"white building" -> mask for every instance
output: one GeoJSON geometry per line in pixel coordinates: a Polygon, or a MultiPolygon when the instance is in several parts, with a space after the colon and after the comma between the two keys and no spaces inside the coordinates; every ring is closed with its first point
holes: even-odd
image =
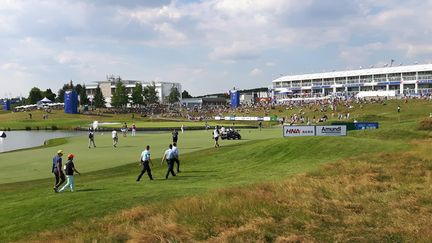
{"type": "Polygon", "coordinates": [[[346,95],[369,96],[395,96],[404,94],[407,95],[425,95],[432,94],[432,64],[425,64],[421,65],[415,65],[365,69],[329,72],[309,74],[284,76],[272,81],[274,95],[277,101],[291,100],[296,99],[313,99],[325,97],[331,95],[346,95]]]}
{"type": "Polygon", "coordinates": [[[132,91],[136,84],[137,83],[142,83],[143,88],[154,83],[159,101],[161,103],[163,103],[167,100],[165,99],[169,94],[172,87],[176,87],[180,94],[180,100],[181,98],[182,88],[180,83],[168,82],[151,82],[136,80],[124,80],[110,76],[106,81],[94,81],[90,84],[86,85],[86,91],[89,98],[91,101],[94,97],[95,91],[98,84],[106,101],[106,107],[111,107],[111,98],[113,93],[115,92],[116,84],[119,80],[126,86],[127,92],[131,98],[132,91]]]}

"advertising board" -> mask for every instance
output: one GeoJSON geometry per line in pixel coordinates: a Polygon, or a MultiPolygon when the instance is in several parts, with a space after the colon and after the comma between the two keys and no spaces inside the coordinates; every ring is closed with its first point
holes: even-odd
{"type": "Polygon", "coordinates": [[[286,137],[290,137],[309,136],[315,136],[315,127],[313,126],[292,126],[287,125],[283,126],[283,136],[286,137]]]}
{"type": "Polygon", "coordinates": [[[358,123],[354,123],[355,129],[358,130],[374,129],[378,129],[379,127],[379,126],[378,122],[356,122],[358,123]]]}
{"type": "Polygon", "coordinates": [[[327,126],[316,126],[316,136],[346,136],[347,134],[347,130],[345,125],[329,125],[327,126]]]}

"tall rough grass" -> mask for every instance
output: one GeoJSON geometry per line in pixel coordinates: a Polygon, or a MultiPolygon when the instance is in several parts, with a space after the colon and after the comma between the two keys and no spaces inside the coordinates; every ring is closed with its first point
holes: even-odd
{"type": "Polygon", "coordinates": [[[102,219],[94,220],[90,223],[75,223],[68,229],[46,233],[37,236],[38,241],[79,242],[111,242],[115,241],[144,242],[336,242],[432,242],[432,156],[429,152],[432,139],[413,140],[413,150],[394,153],[383,153],[372,156],[365,156],[322,166],[316,171],[295,176],[282,182],[264,183],[247,187],[223,189],[197,197],[191,197],[169,202],[162,206],[158,204],[136,207],[102,219]]]}

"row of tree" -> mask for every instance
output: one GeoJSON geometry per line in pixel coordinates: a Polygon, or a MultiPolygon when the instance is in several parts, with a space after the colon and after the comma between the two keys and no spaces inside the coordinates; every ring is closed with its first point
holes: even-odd
{"type": "MultiPolygon", "coordinates": [[[[72,80],[70,83],[64,84],[62,88],[58,91],[57,95],[50,89],[43,91],[36,87],[32,88],[25,103],[28,104],[34,104],[45,97],[46,97],[52,101],[60,102],[60,103],[64,102],[64,98],[66,90],[74,90],[79,96],[80,105],[92,105],[97,108],[101,108],[105,107],[105,99],[98,84],[92,102],[88,98],[85,85],[78,84],[74,86],[72,80]]],[[[155,104],[159,102],[155,84],[149,85],[143,87],[141,83],[136,83],[136,84],[131,93],[131,98],[129,96],[125,85],[120,80],[116,83],[116,87],[111,99],[111,105],[117,108],[126,107],[129,102],[131,103],[133,107],[142,107],[151,104],[155,104]]],[[[173,104],[180,101],[180,94],[177,88],[174,85],[171,89],[169,94],[166,98],[166,102],[173,104]]],[[[182,93],[183,98],[193,98],[185,89],[182,93]]]]}

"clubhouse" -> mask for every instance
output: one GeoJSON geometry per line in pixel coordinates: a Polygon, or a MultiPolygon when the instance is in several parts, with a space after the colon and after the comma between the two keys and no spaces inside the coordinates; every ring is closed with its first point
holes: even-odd
{"type": "Polygon", "coordinates": [[[359,97],[394,96],[401,96],[405,95],[410,96],[432,95],[432,64],[422,64],[420,65],[398,66],[392,67],[374,68],[343,71],[339,71],[297,75],[289,75],[278,78],[272,81],[274,95],[277,101],[284,101],[304,99],[320,99],[333,96],[355,96],[359,97]]]}

